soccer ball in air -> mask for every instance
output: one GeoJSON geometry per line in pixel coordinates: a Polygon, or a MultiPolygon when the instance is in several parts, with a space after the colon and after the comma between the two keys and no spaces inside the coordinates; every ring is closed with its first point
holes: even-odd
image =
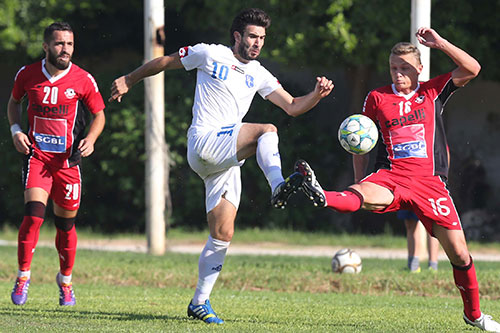
{"type": "Polygon", "coordinates": [[[356,273],[360,273],[362,269],[362,264],[360,256],[354,251],[348,248],[345,248],[340,250],[333,256],[331,265],[333,272],[340,273],[348,273],[352,274],[356,273]]]}
{"type": "Polygon", "coordinates": [[[378,129],[374,122],[366,116],[359,114],[355,114],[346,118],[341,124],[338,133],[338,138],[343,148],[347,151],[352,154],[360,155],[368,153],[375,145],[378,139],[378,129]]]}

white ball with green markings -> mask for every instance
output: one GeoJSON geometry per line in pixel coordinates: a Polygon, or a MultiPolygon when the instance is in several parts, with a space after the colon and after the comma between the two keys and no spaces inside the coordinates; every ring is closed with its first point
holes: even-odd
{"type": "Polygon", "coordinates": [[[374,122],[366,116],[359,114],[355,114],[346,118],[341,124],[338,133],[338,138],[341,145],[346,151],[352,154],[361,155],[365,154],[372,150],[376,144],[378,139],[378,129],[374,122]]]}

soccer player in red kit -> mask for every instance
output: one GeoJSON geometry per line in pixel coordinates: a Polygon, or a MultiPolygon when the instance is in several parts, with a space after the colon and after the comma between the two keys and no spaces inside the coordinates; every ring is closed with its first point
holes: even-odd
{"type": "Polygon", "coordinates": [[[478,285],[473,261],[469,253],[460,220],[447,186],[448,166],[447,145],[442,116],[444,105],[455,90],[462,87],[479,74],[480,65],[473,57],[443,38],[431,28],[419,28],[416,34],[418,41],[424,46],[441,50],[450,57],[457,66],[452,72],[440,75],[426,82],[419,82],[418,77],[422,69],[419,49],[410,43],[398,43],[392,48],[389,61],[392,84],[373,90],[367,95],[362,112],[379,126],[381,137],[377,159],[377,171],[365,177],[369,156],[365,155],[353,156],[355,184],[341,192],[323,191],[309,165],[300,159],[294,167],[305,176],[302,188],[316,206],[329,207],[338,212],[353,212],[362,208],[377,213],[393,212],[402,209],[414,211],[429,233],[438,238],[452,265],[455,283],[460,291],[464,305],[463,317],[466,323],[486,331],[500,332],[500,324],[493,320],[491,316],[483,314],[480,309],[478,285]]]}
{"type": "Polygon", "coordinates": [[[75,305],[75,298],[71,280],[76,253],[77,237],[75,229],[75,219],[80,205],[81,187],[82,182],[80,164],[81,158],[89,156],[94,150],[94,144],[105,126],[104,103],[95,80],[91,75],[71,62],[74,46],[74,35],[69,23],[57,22],[50,25],[45,29],[43,47],[46,58],[33,64],[22,67],[16,75],[13,89],[8,104],[8,116],[14,145],[17,151],[25,155],[23,170],[24,198],[25,212],[18,236],[18,275],[11,296],[13,303],[20,306],[26,303],[30,278],[30,267],[44,217],[48,199],[52,199],[55,225],[57,231],[55,242],[60,262],[60,270],[57,274],[56,281],[60,292],[59,305],[75,305]],[[27,100],[28,129],[25,134],[21,128],[21,104],[25,96],[27,100]],[[85,108],[94,116],[87,135],[85,135],[85,108]]]}

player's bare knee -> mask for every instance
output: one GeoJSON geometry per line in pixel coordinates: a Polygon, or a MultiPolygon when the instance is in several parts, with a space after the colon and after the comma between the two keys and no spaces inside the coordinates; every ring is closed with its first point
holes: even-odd
{"type": "Polygon", "coordinates": [[[271,124],[264,124],[262,129],[263,133],[261,134],[269,133],[267,132],[272,132],[277,133],[278,131],[277,127],[275,125],[271,124]]]}
{"type": "Polygon", "coordinates": [[[454,253],[453,254],[449,256],[450,262],[454,265],[460,267],[468,265],[470,262],[470,255],[467,249],[455,249],[454,253]]]}

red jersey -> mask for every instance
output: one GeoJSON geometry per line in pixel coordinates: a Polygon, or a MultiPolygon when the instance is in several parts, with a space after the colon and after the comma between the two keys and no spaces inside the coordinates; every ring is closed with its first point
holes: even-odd
{"type": "Polygon", "coordinates": [[[447,144],[442,116],[443,109],[448,99],[457,88],[451,78],[451,72],[436,77],[426,82],[419,83],[416,89],[407,95],[398,92],[392,84],[373,90],[367,95],[363,108],[363,114],[371,118],[378,126],[381,133],[377,157],[376,168],[389,169],[407,176],[426,176],[439,175],[447,177],[449,167],[448,163],[447,144]]]}
{"type": "Polygon", "coordinates": [[[104,109],[104,103],[96,82],[91,75],[73,63],[62,73],[56,76],[51,76],[45,68],[45,59],[36,63],[21,68],[16,75],[12,95],[14,99],[21,100],[26,94],[28,101],[28,119],[29,127],[28,136],[33,144],[31,155],[46,163],[62,168],[67,168],[79,164],[81,157],[77,148],[80,140],[84,137],[85,123],[84,109],[86,108],[94,114],[104,109]]]}

